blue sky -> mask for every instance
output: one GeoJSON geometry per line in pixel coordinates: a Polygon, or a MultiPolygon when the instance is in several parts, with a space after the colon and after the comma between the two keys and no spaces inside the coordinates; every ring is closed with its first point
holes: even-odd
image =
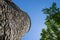
{"type": "Polygon", "coordinates": [[[44,24],[46,16],[47,15],[43,14],[42,9],[45,8],[50,7],[51,6],[53,1],[56,2],[58,7],[60,7],[60,3],[59,5],[60,1],[60,0],[13,0],[14,3],[21,9],[26,12],[28,12],[26,13],[30,16],[31,20],[31,28],[29,32],[24,35],[26,36],[22,37],[22,40],[39,40],[40,38],[40,34],[42,30],[42,28],[46,28],[46,25],[44,24]]]}

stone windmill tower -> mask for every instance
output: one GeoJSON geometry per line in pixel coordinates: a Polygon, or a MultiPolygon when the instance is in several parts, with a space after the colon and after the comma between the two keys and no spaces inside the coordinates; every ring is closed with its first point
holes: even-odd
{"type": "Polygon", "coordinates": [[[25,33],[29,31],[30,27],[30,19],[28,15],[25,13],[27,12],[25,12],[20,9],[10,0],[0,0],[0,40],[21,40],[21,38],[25,33]]]}

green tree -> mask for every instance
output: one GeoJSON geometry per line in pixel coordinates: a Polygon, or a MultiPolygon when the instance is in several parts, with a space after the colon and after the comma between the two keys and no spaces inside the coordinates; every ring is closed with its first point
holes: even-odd
{"type": "Polygon", "coordinates": [[[40,40],[60,40],[60,9],[58,8],[57,7],[55,2],[53,2],[52,6],[48,8],[43,9],[44,14],[46,14],[47,15],[45,25],[47,25],[47,28],[46,29],[42,29],[41,38],[40,40]]]}

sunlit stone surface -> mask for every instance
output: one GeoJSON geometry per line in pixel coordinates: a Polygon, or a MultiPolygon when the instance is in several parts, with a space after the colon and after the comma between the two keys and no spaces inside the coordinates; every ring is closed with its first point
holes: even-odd
{"type": "Polygon", "coordinates": [[[29,31],[30,27],[30,19],[28,15],[25,13],[27,12],[25,12],[20,9],[10,0],[0,0],[0,40],[21,40],[21,38],[25,33],[29,31]]]}

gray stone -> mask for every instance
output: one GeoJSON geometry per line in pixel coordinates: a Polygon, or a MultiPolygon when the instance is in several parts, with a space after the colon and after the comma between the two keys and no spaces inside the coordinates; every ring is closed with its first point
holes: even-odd
{"type": "Polygon", "coordinates": [[[21,39],[24,35],[26,33],[29,31],[31,23],[30,24],[30,19],[26,12],[22,11],[19,7],[15,6],[17,5],[12,2],[10,1],[12,0],[7,1],[9,0],[4,1],[6,0],[0,0],[0,40],[21,40],[21,39]]]}

